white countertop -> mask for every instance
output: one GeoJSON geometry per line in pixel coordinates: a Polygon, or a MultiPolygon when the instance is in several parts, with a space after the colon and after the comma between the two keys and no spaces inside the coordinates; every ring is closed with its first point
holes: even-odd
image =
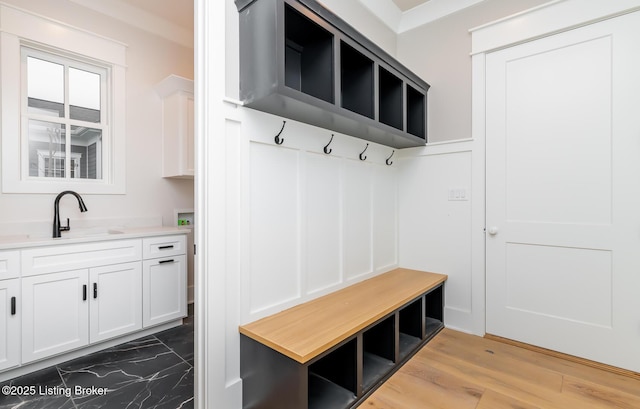
{"type": "Polygon", "coordinates": [[[176,227],[154,226],[152,227],[116,228],[77,229],[66,232],[62,232],[62,238],[57,238],[47,237],[43,235],[29,235],[25,234],[9,235],[0,235],[0,250],[18,249],[34,247],[51,246],[66,244],[85,243],[112,240],[117,240],[158,236],[165,235],[186,234],[192,231],[188,228],[176,227]]]}

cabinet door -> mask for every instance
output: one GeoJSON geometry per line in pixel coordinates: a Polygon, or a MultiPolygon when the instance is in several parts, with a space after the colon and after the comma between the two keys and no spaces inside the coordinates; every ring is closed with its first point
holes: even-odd
{"type": "Polygon", "coordinates": [[[145,260],[143,264],[143,327],[148,327],[187,316],[186,287],[186,260],[184,254],[161,259],[145,260]]]}
{"type": "Polygon", "coordinates": [[[134,262],[121,264],[90,269],[90,296],[90,343],[97,342],[132,332],[142,328],[142,271],[141,262],[134,262]]]}
{"type": "Polygon", "coordinates": [[[71,271],[27,277],[22,279],[22,298],[23,316],[22,339],[22,360],[23,364],[84,346],[88,344],[88,316],[89,308],[88,269],[71,271]]]}
{"type": "Polygon", "coordinates": [[[19,365],[20,337],[20,307],[18,301],[20,300],[19,295],[19,279],[12,279],[10,280],[0,280],[0,370],[2,370],[19,365]]]}

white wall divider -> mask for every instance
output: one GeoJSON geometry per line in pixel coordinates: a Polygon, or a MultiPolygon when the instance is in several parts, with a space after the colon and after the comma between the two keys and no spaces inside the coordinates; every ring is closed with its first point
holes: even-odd
{"type": "Polygon", "coordinates": [[[484,203],[484,186],[482,182],[482,171],[478,172],[478,161],[482,166],[483,160],[477,157],[484,151],[472,139],[433,144],[421,148],[403,150],[397,159],[399,163],[399,231],[400,265],[404,267],[447,274],[448,279],[445,285],[445,325],[451,328],[480,335],[484,334],[484,271],[482,258],[484,253],[484,214],[476,209],[484,203]]]}

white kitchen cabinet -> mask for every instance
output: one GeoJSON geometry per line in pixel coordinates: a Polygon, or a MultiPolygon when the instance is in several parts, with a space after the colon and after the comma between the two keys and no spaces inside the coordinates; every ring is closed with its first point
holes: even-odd
{"type": "Polygon", "coordinates": [[[23,364],[50,356],[87,345],[89,341],[89,309],[88,268],[70,271],[26,277],[22,278],[22,360],[23,364]]]}
{"type": "Polygon", "coordinates": [[[21,320],[20,273],[19,268],[20,264],[19,251],[0,251],[0,370],[11,368],[20,365],[20,344],[21,340],[20,327],[21,320]]]}
{"type": "Polygon", "coordinates": [[[142,328],[142,305],[141,301],[142,285],[142,269],[140,261],[123,264],[94,268],[90,269],[90,311],[89,318],[90,342],[93,343],[129,333],[142,328]]]}
{"type": "Polygon", "coordinates": [[[22,295],[24,308],[22,333],[23,343],[22,359],[24,363],[36,360],[142,329],[142,308],[141,300],[142,274],[140,261],[130,263],[25,277],[22,284],[22,295]]]}
{"type": "Polygon", "coordinates": [[[187,316],[186,259],[186,235],[172,235],[147,238],[143,239],[142,250],[144,259],[143,264],[143,327],[148,327],[187,316]]]}
{"type": "Polygon", "coordinates": [[[20,307],[18,303],[19,298],[20,279],[16,279],[0,280],[0,370],[3,370],[20,365],[20,314],[20,307]]]}
{"type": "Polygon", "coordinates": [[[187,315],[186,258],[184,254],[148,260],[143,260],[143,324],[145,328],[172,320],[182,318],[187,315]]]}
{"type": "Polygon", "coordinates": [[[163,101],[163,177],[192,179],[194,175],[194,94],[193,81],[176,75],[171,75],[156,85],[156,91],[163,101]]]}
{"type": "Polygon", "coordinates": [[[121,239],[101,240],[89,240],[85,242],[55,241],[45,245],[39,243],[21,248],[0,250],[0,373],[0,378],[9,379],[11,373],[24,374],[24,368],[38,361],[63,362],[67,356],[80,354],[83,349],[94,351],[101,349],[100,345],[111,346],[120,338],[131,340],[139,333],[145,335],[178,325],[187,314],[186,287],[186,238],[184,230],[169,229],[166,234],[158,235],[158,228],[152,228],[147,232],[134,231],[121,239]]]}

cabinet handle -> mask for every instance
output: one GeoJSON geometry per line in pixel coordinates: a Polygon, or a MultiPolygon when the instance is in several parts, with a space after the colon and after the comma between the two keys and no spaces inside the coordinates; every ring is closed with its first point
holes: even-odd
{"type": "Polygon", "coordinates": [[[161,250],[173,249],[175,247],[172,245],[166,245],[164,246],[159,246],[158,249],[161,250]]]}
{"type": "Polygon", "coordinates": [[[83,301],[86,301],[87,299],[87,285],[85,285],[87,284],[83,285],[83,301]]]}
{"type": "Polygon", "coordinates": [[[16,297],[11,297],[11,315],[16,315],[16,297]]]}
{"type": "Polygon", "coordinates": [[[158,262],[159,264],[172,263],[174,262],[174,259],[169,259],[167,260],[162,260],[158,262]]]}
{"type": "Polygon", "coordinates": [[[98,295],[97,283],[93,283],[93,298],[96,299],[98,295]]]}

